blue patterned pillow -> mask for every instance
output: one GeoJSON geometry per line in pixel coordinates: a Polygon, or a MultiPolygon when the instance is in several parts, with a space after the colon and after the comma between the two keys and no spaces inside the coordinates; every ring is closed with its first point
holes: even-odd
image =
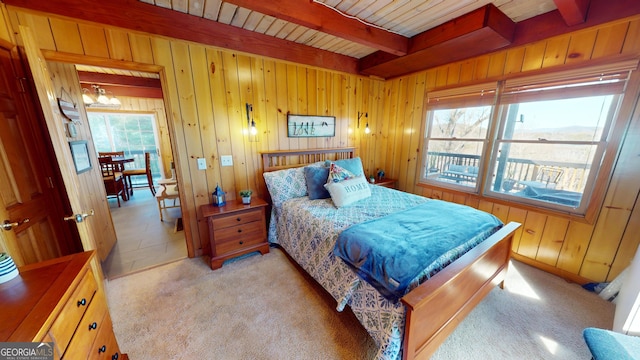
{"type": "Polygon", "coordinates": [[[308,195],[310,200],[321,199],[325,199],[330,197],[329,192],[325,189],[324,185],[327,181],[329,172],[329,168],[325,167],[313,166],[308,166],[304,168],[304,170],[306,183],[308,195]]]}
{"type": "Polygon", "coordinates": [[[307,196],[307,190],[304,172],[304,167],[294,168],[269,172],[265,172],[263,175],[274,206],[279,207],[285,201],[292,198],[307,196]]]}
{"type": "Polygon", "coordinates": [[[355,177],[355,175],[349,171],[345,169],[334,163],[331,163],[328,173],[328,177],[326,183],[343,181],[344,180],[350,179],[355,177]]]}

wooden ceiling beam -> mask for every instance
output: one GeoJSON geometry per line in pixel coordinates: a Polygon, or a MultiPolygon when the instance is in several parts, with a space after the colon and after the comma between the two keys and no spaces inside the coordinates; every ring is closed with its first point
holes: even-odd
{"type": "Polygon", "coordinates": [[[267,15],[329,34],[389,53],[400,56],[406,55],[409,44],[409,38],[391,32],[368,25],[356,19],[347,17],[323,5],[309,1],[293,0],[271,0],[267,1],[245,0],[224,0],[226,2],[267,15]]]}
{"type": "Polygon", "coordinates": [[[78,71],[79,79],[81,83],[89,83],[103,86],[105,85],[126,86],[130,87],[151,88],[156,88],[161,89],[161,82],[159,79],[138,77],[131,76],[110,74],[82,71],[78,71]]]}
{"type": "Polygon", "coordinates": [[[93,22],[109,25],[142,32],[160,35],[199,43],[307,65],[351,73],[357,73],[357,59],[251,31],[202,18],[152,5],[136,0],[110,0],[106,1],[68,0],[45,1],[41,0],[1,0],[8,5],[93,22]]]}
{"type": "MultiPolygon", "coordinates": [[[[163,94],[161,89],[155,88],[135,87],[129,86],[123,86],[101,85],[100,88],[104,89],[107,95],[114,95],[117,97],[131,97],[157,99],[163,99],[163,94]]],[[[90,94],[94,94],[94,91],[92,87],[92,83],[87,83],[81,82],[81,87],[87,90],[90,94]]]]}
{"type": "Polygon", "coordinates": [[[560,13],[566,24],[566,25],[571,26],[583,23],[586,19],[588,9],[591,1],[589,0],[554,0],[555,5],[560,13]]]}

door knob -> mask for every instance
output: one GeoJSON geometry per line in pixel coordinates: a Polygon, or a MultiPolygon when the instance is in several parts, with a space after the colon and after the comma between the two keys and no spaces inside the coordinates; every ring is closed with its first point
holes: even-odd
{"type": "Polygon", "coordinates": [[[75,214],[70,216],[64,217],[64,220],[71,221],[75,221],[76,223],[80,223],[84,221],[84,219],[90,216],[93,216],[95,213],[93,209],[92,209],[87,213],[79,214],[75,214]]]}
{"type": "Polygon", "coordinates": [[[10,222],[9,220],[5,220],[4,223],[0,224],[0,228],[7,231],[12,230],[12,228],[20,225],[24,223],[26,223],[30,221],[30,219],[28,218],[26,218],[21,221],[15,222],[10,222]]]}

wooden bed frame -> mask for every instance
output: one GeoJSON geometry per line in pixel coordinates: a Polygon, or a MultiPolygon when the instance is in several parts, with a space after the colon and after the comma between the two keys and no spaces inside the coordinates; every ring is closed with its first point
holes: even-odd
{"type": "MultiPolygon", "coordinates": [[[[454,330],[456,327],[493,288],[498,285],[503,288],[511,252],[511,244],[514,233],[521,224],[510,222],[497,232],[406,295],[401,300],[407,309],[403,347],[403,359],[407,360],[428,359],[454,330]]],[[[319,161],[354,158],[355,148],[346,148],[315,149],[301,150],[285,150],[262,152],[263,164],[263,171],[266,172],[301,166],[319,161]]]]}

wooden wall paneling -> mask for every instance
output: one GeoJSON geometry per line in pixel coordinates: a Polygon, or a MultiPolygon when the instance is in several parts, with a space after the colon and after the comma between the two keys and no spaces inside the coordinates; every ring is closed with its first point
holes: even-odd
{"type": "MultiPolygon", "coordinates": [[[[306,95],[306,110],[308,114],[313,115],[319,115],[317,90],[318,88],[318,70],[310,68],[306,68],[306,87],[305,91],[306,95]]],[[[321,138],[308,138],[308,144],[309,148],[318,148],[322,145],[321,138]]]]}
{"type": "MultiPolygon", "coordinates": [[[[115,60],[126,61],[133,61],[133,58],[131,48],[129,41],[128,32],[119,29],[111,28],[106,28],[106,36],[109,49],[110,58],[115,60]]],[[[185,56],[188,54],[184,54],[185,56]]]]}
{"type": "Polygon", "coordinates": [[[460,78],[461,64],[459,63],[453,63],[447,66],[448,69],[447,72],[447,85],[454,85],[459,83],[460,82],[460,78]]]}
{"type": "MultiPolygon", "coordinates": [[[[307,68],[303,66],[295,66],[296,74],[296,82],[297,92],[296,90],[297,114],[310,115],[307,100],[307,78],[308,74],[307,72],[307,68]]],[[[299,138],[298,146],[302,149],[310,148],[310,138],[299,138]]]]}
{"type": "Polygon", "coordinates": [[[521,238],[524,231],[524,226],[526,219],[527,215],[527,211],[519,208],[511,207],[508,215],[507,222],[515,221],[523,225],[515,232],[512,242],[512,251],[516,253],[520,245],[521,238]]]}
{"type": "MultiPolygon", "coordinates": [[[[12,32],[18,32],[18,25],[22,25],[27,26],[32,29],[34,34],[37,38],[40,49],[52,50],[56,50],[56,45],[49,20],[47,17],[35,14],[11,11],[10,12],[10,18],[12,21],[12,32]]],[[[19,37],[16,38],[18,45],[22,45],[19,37]]],[[[11,7],[9,7],[10,11],[11,7]]]]}
{"type": "MultiPolygon", "coordinates": [[[[256,195],[260,195],[260,188],[262,187],[261,158],[259,152],[263,150],[268,150],[268,140],[266,137],[267,121],[267,106],[269,102],[268,97],[274,95],[265,91],[265,83],[267,76],[267,72],[264,65],[266,61],[261,58],[250,58],[252,85],[251,92],[253,96],[253,119],[256,123],[257,133],[256,142],[249,142],[250,137],[244,136],[250,149],[247,153],[247,160],[251,162],[251,173],[252,177],[247,187],[253,190],[256,195]]],[[[246,122],[246,113],[244,119],[246,122]]]]}
{"type": "MultiPolygon", "coordinates": [[[[232,154],[229,125],[228,121],[229,117],[227,104],[225,84],[226,72],[220,51],[207,48],[206,50],[207,60],[209,85],[210,87],[209,92],[212,102],[212,112],[210,120],[207,125],[213,129],[209,129],[209,135],[213,131],[215,135],[214,139],[210,139],[213,143],[209,144],[203,140],[203,146],[204,156],[211,165],[213,172],[213,177],[208,174],[210,180],[208,192],[211,193],[215,190],[215,186],[219,184],[223,185],[223,169],[228,172],[228,168],[222,168],[220,165],[220,155],[228,155],[232,154]]],[[[208,201],[213,201],[210,197],[208,201]]]]}
{"type": "Polygon", "coordinates": [[[640,235],[640,197],[638,197],[635,204],[616,254],[616,256],[612,264],[611,269],[607,277],[606,281],[611,282],[625,269],[630,265],[633,259],[639,245],[638,233],[640,235]]]}
{"type": "Polygon", "coordinates": [[[439,190],[433,189],[430,196],[431,198],[436,199],[442,200],[443,198],[443,191],[439,190]]]}
{"type": "Polygon", "coordinates": [[[473,59],[469,59],[462,62],[461,61],[460,68],[459,81],[462,83],[468,82],[474,80],[475,72],[475,67],[477,62],[473,59]]]}
{"type": "Polygon", "coordinates": [[[447,201],[452,203],[454,198],[453,193],[447,191],[443,191],[441,195],[441,200],[447,201]]]}
{"type": "Polygon", "coordinates": [[[578,274],[583,263],[584,255],[585,255],[594,230],[594,225],[576,221],[571,221],[569,225],[556,267],[574,274],[578,274]]]}
{"type": "Polygon", "coordinates": [[[467,195],[458,193],[453,193],[453,197],[452,202],[463,205],[466,203],[467,195]]]}
{"type": "Polygon", "coordinates": [[[398,173],[395,169],[395,164],[397,144],[397,119],[401,100],[399,95],[406,86],[406,78],[399,78],[394,80],[391,87],[391,91],[388,96],[390,97],[390,105],[388,114],[385,118],[385,122],[382,133],[387,135],[387,142],[384,150],[386,155],[384,163],[385,163],[385,171],[388,177],[397,177],[398,173]]]}
{"type": "Polygon", "coordinates": [[[78,26],[81,40],[85,55],[109,58],[109,51],[105,34],[104,28],[100,26],[90,25],[91,24],[80,23],[78,26]]]}
{"type": "Polygon", "coordinates": [[[476,196],[470,195],[466,197],[465,204],[466,205],[476,209],[478,209],[480,200],[480,198],[476,196]]]}
{"type": "Polygon", "coordinates": [[[400,190],[405,191],[406,187],[406,175],[408,163],[410,139],[410,135],[407,130],[411,127],[411,119],[415,94],[416,80],[416,74],[406,77],[405,86],[401,87],[399,95],[399,102],[397,114],[397,120],[395,125],[397,137],[396,142],[396,154],[393,159],[395,172],[393,178],[398,178],[398,185],[400,190]]]}
{"type": "Polygon", "coordinates": [[[579,32],[572,34],[567,54],[567,58],[564,64],[567,64],[584,61],[590,59],[592,55],[596,37],[598,32],[594,29],[590,29],[588,30],[579,32]]]}
{"type": "Polygon", "coordinates": [[[504,70],[504,74],[519,73],[522,69],[524,59],[525,51],[525,47],[518,47],[513,49],[509,49],[506,54],[504,70]]]}
{"type": "Polygon", "coordinates": [[[526,71],[535,70],[542,68],[542,64],[546,47],[546,41],[540,41],[535,43],[527,45],[525,48],[525,56],[523,62],[522,71],[526,71]]]}
{"type": "Polygon", "coordinates": [[[70,21],[52,17],[48,19],[55,42],[57,51],[78,54],[84,54],[84,51],[77,23],[70,21]]]}
{"type": "Polygon", "coordinates": [[[628,221],[630,214],[630,209],[613,208],[605,203],[605,207],[602,209],[595,228],[592,239],[584,259],[584,263],[578,275],[600,282],[606,279],[617,250],[621,238],[628,221]]]}
{"type": "Polygon", "coordinates": [[[261,138],[259,140],[263,142],[262,147],[264,149],[278,149],[278,143],[279,133],[286,129],[279,128],[278,119],[276,68],[275,61],[266,59],[263,60],[264,71],[265,115],[260,122],[262,127],[259,131],[261,138]]]}
{"type": "Polygon", "coordinates": [[[340,147],[350,146],[348,135],[349,121],[348,112],[349,114],[348,94],[349,90],[348,85],[347,75],[339,73],[335,73],[336,83],[339,92],[335,94],[338,95],[337,99],[335,111],[337,116],[336,137],[337,142],[332,145],[340,147]]]}
{"type": "Polygon", "coordinates": [[[133,61],[140,63],[154,64],[153,54],[150,37],[146,35],[130,32],[128,37],[130,48],[131,54],[133,61]]]}
{"type": "Polygon", "coordinates": [[[485,79],[488,75],[491,61],[491,57],[488,55],[484,55],[474,59],[475,64],[474,75],[473,80],[480,80],[485,79]]]}
{"type": "MultiPolygon", "coordinates": [[[[298,100],[298,85],[297,87],[298,79],[297,66],[292,64],[286,64],[286,79],[287,81],[285,87],[281,88],[286,92],[287,97],[287,101],[288,107],[286,108],[287,114],[300,114],[300,111],[298,109],[299,104],[297,98],[298,100]]],[[[294,149],[301,149],[301,142],[300,138],[288,138],[289,148],[294,149]]],[[[336,121],[339,121],[338,117],[336,121]]],[[[336,127],[336,133],[338,130],[336,127]]]]}
{"type": "Polygon", "coordinates": [[[569,224],[568,220],[556,217],[549,216],[546,221],[536,256],[536,260],[552,266],[556,266],[560,252],[562,248],[569,224]]]}
{"type": "MultiPolygon", "coordinates": [[[[219,181],[217,162],[215,119],[213,115],[213,108],[211,92],[210,75],[210,68],[205,48],[200,46],[191,45],[189,48],[193,81],[194,98],[196,106],[196,114],[199,136],[201,143],[201,155],[205,160],[207,164],[207,168],[204,174],[204,178],[200,180],[202,188],[195,198],[195,204],[196,208],[201,205],[210,203],[209,193],[215,189],[216,182],[219,181]]],[[[185,137],[189,135],[185,130],[185,137]]]]}
{"type": "MultiPolygon", "coordinates": [[[[369,92],[368,84],[370,84],[361,77],[351,76],[350,79],[351,84],[349,94],[350,108],[350,123],[348,132],[352,146],[353,144],[357,149],[357,154],[361,159],[363,165],[364,175],[367,176],[375,172],[375,170],[372,171],[369,160],[370,154],[365,147],[366,141],[366,134],[358,128],[358,113],[368,113],[368,90],[369,92]]],[[[361,120],[365,119],[366,122],[368,118],[362,117],[361,120]]]]}
{"type": "MultiPolygon", "coordinates": [[[[261,75],[252,73],[251,58],[241,54],[236,54],[238,90],[238,100],[235,106],[237,108],[236,112],[231,112],[235,115],[229,119],[232,137],[232,147],[234,151],[234,177],[236,180],[236,185],[232,198],[228,193],[227,198],[235,199],[239,196],[238,192],[254,183],[255,175],[252,170],[253,166],[250,155],[247,153],[252,150],[248,140],[248,125],[246,121],[246,103],[255,104],[253,90],[253,77],[261,75]]],[[[254,113],[257,111],[254,107],[254,113]]]]}
{"type": "Polygon", "coordinates": [[[531,211],[529,211],[523,224],[524,229],[517,252],[522,255],[531,259],[535,259],[539,248],[540,241],[544,231],[544,227],[548,216],[531,211]]]}
{"type": "Polygon", "coordinates": [[[378,117],[374,118],[370,125],[372,126],[370,135],[371,141],[375,143],[374,149],[376,166],[388,172],[386,176],[391,176],[390,170],[387,165],[387,151],[389,148],[389,136],[388,134],[389,120],[392,108],[392,98],[391,94],[395,92],[394,87],[398,86],[397,80],[393,80],[387,81],[381,85],[382,96],[381,100],[383,104],[378,117]]]}
{"type": "Polygon", "coordinates": [[[618,54],[622,51],[623,46],[629,25],[629,22],[619,22],[611,25],[598,28],[598,33],[592,54],[592,59],[618,54]]]}
{"type": "Polygon", "coordinates": [[[493,211],[494,203],[485,199],[480,199],[478,206],[478,209],[485,212],[489,213],[493,213],[493,211]]]}
{"type": "Polygon", "coordinates": [[[504,68],[506,60],[506,52],[499,52],[490,55],[489,60],[489,66],[487,72],[487,77],[496,77],[502,75],[504,72],[504,68]]]}
{"type": "Polygon", "coordinates": [[[405,187],[408,192],[416,193],[416,181],[418,174],[421,170],[422,152],[420,148],[422,142],[423,134],[424,110],[424,98],[426,83],[426,72],[417,73],[416,81],[415,94],[412,114],[411,139],[409,147],[408,167],[406,174],[407,184],[405,187]]]}
{"type": "Polygon", "coordinates": [[[501,220],[505,225],[508,221],[508,219],[510,207],[506,205],[497,203],[494,203],[491,213],[501,220]]]}
{"type": "MultiPolygon", "coordinates": [[[[287,64],[280,62],[276,62],[276,105],[278,110],[277,113],[278,143],[272,149],[288,150],[292,148],[287,135],[287,114],[289,113],[288,96],[287,86],[288,82],[287,75],[288,77],[287,64]]],[[[327,84],[327,92],[331,92],[331,88],[330,84],[327,84]]],[[[330,114],[330,109],[327,103],[327,114],[330,114]]],[[[331,101],[331,97],[329,96],[327,101],[331,101]]]]}
{"type": "Polygon", "coordinates": [[[570,35],[565,35],[549,39],[547,42],[543,59],[542,66],[544,68],[560,65],[564,64],[568,51],[570,40],[570,35]]]}
{"type": "Polygon", "coordinates": [[[637,54],[640,48],[640,18],[635,18],[630,21],[626,36],[621,53],[624,54],[637,54]]]}
{"type": "MultiPolygon", "coordinates": [[[[187,152],[180,111],[179,93],[178,92],[170,41],[159,37],[152,37],[151,42],[155,64],[162,66],[165,70],[161,75],[163,82],[163,88],[167,109],[169,112],[169,127],[173,135],[174,163],[177,176],[180,185],[190,180],[188,152],[187,152]]],[[[202,255],[202,250],[198,245],[200,242],[200,236],[198,228],[191,228],[191,224],[185,224],[184,229],[186,238],[192,240],[187,242],[187,249],[190,257],[202,255]]],[[[187,188],[181,189],[181,212],[185,215],[196,214],[195,209],[189,207],[189,203],[185,201],[189,196],[187,188]]],[[[190,205],[193,206],[192,200],[190,205]]]]}
{"type": "Polygon", "coordinates": [[[447,66],[441,66],[437,68],[436,67],[435,88],[439,88],[447,86],[449,77],[448,73],[449,71],[449,67],[447,66]]]}

